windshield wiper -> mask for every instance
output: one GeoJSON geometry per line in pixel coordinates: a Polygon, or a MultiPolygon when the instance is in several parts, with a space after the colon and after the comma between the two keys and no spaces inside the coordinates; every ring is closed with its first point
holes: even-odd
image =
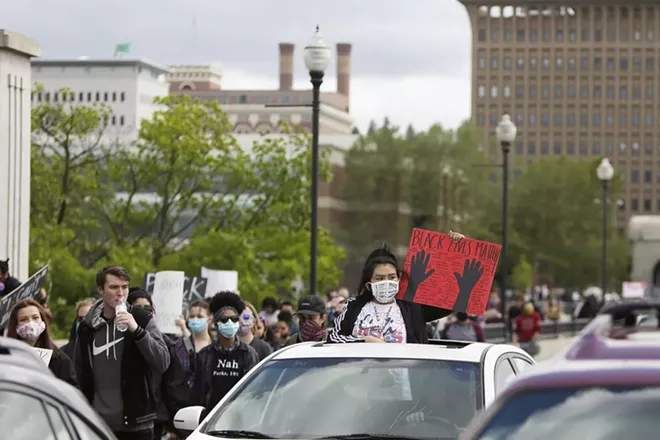
{"type": "Polygon", "coordinates": [[[244,430],[213,430],[211,431],[204,432],[204,434],[215,437],[225,437],[239,439],[271,439],[276,438],[256,431],[244,430]]]}
{"type": "MultiPolygon", "coordinates": [[[[363,433],[359,434],[354,434],[340,435],[321,437],[313,440],[392,440],[396,439],[409,440],[417,439],[417,437],[405,436],[401,435],[385,434],[376,434],[363,433]]],[[[434,440],[454,440],[453,438],[441,439],[443,438],[438,438],[434,440]]]]}

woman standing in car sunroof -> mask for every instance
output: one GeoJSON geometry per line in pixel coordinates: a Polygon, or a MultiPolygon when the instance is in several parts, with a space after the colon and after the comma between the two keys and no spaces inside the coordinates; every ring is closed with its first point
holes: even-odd
{"type": "MultiPolygon", "coordinates": [[[[357,296],[349,299],[340,315],[336,318],[327,338],[328,343],[367,342],[418,343],[427,343],[426,323],[449,315],[452,311],[395,299],[399,290],[399,283],[402,273],[396,257],[386,244],[370,253],[365,262],[357,296]]],[[[459,233],[449,232],[450,239],[455,243],[465,237],[459,233]]]]}

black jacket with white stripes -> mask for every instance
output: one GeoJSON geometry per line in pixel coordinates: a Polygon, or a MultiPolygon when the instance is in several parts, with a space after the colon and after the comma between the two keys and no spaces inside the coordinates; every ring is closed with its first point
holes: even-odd
{"type": "MultiPolygon", "coordinates": [[[[400,300],[396,300],[401,312],[406,327],[407,343],[428,343],[428,337],[426,331],[426,322],[433,321],[444,317],[452,313],[453,311],[400,300]]],[[[326,343],[337,343],[364,342],[364,336],[354,336],[353,331],[356,321],[363,307],[374,299],[371,292],[365,291],[364,293],[348,300],[343,310],[335,320],[333,327],[329,329],[326,343]]]]}

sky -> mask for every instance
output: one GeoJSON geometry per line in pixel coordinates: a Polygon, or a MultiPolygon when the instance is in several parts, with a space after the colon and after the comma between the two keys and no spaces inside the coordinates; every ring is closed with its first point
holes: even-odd
{"type": "MultiPolygon", "coordinates": [[[[0,27],[32,38],[42,47],[42,58],[112,58],[117,43],[131,43],[131,53],[127,58],[146,58],[162,64],[219,64],[223,70],[222,88],[227,89],[278,89],[278,42],[290,42],[296,44],[294,88],[309,88],[308,73],[304,67],[303,48],[311,39],[316,25],[320,26],[325,41],[332,49],[337,42],[353,43],[351,90],[351,113],[358,127],[364,130],[372,119],[380,122],[387,116],[392,123],[404,127],[410,123],[419,131],[435,123],[453,129],[470,116],[471,34],[469,19],[463,6],[456,0],[244,0],[237,1],[210,0],[22,0],[3,3],[0,27]]],[[[321,90],[333,91],[337,88],[334,56],[321,90]]]]}

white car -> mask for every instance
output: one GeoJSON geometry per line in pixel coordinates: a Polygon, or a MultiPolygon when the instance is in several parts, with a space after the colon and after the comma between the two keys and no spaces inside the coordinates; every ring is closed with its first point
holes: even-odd
{"type": "Polygon", "coordinates": [[[201,424],[199,419],[203,411],[202,406],[183,408],[174,417],[174,426],[190,440],[226,439],[237,438],[265,439],[269,438],[304,439],[394,436],[398,438],[440,438],[455,439],[477,412],[492,402],[499,391],[519,372],[535,364],[534,359],[518,348],[510,345],[448,341],[432,341],[428,344],[397,344],[355,343],[343,344],[303,343],[284,348],[266,358],[237,384],[210,412],[201,424]]]}

